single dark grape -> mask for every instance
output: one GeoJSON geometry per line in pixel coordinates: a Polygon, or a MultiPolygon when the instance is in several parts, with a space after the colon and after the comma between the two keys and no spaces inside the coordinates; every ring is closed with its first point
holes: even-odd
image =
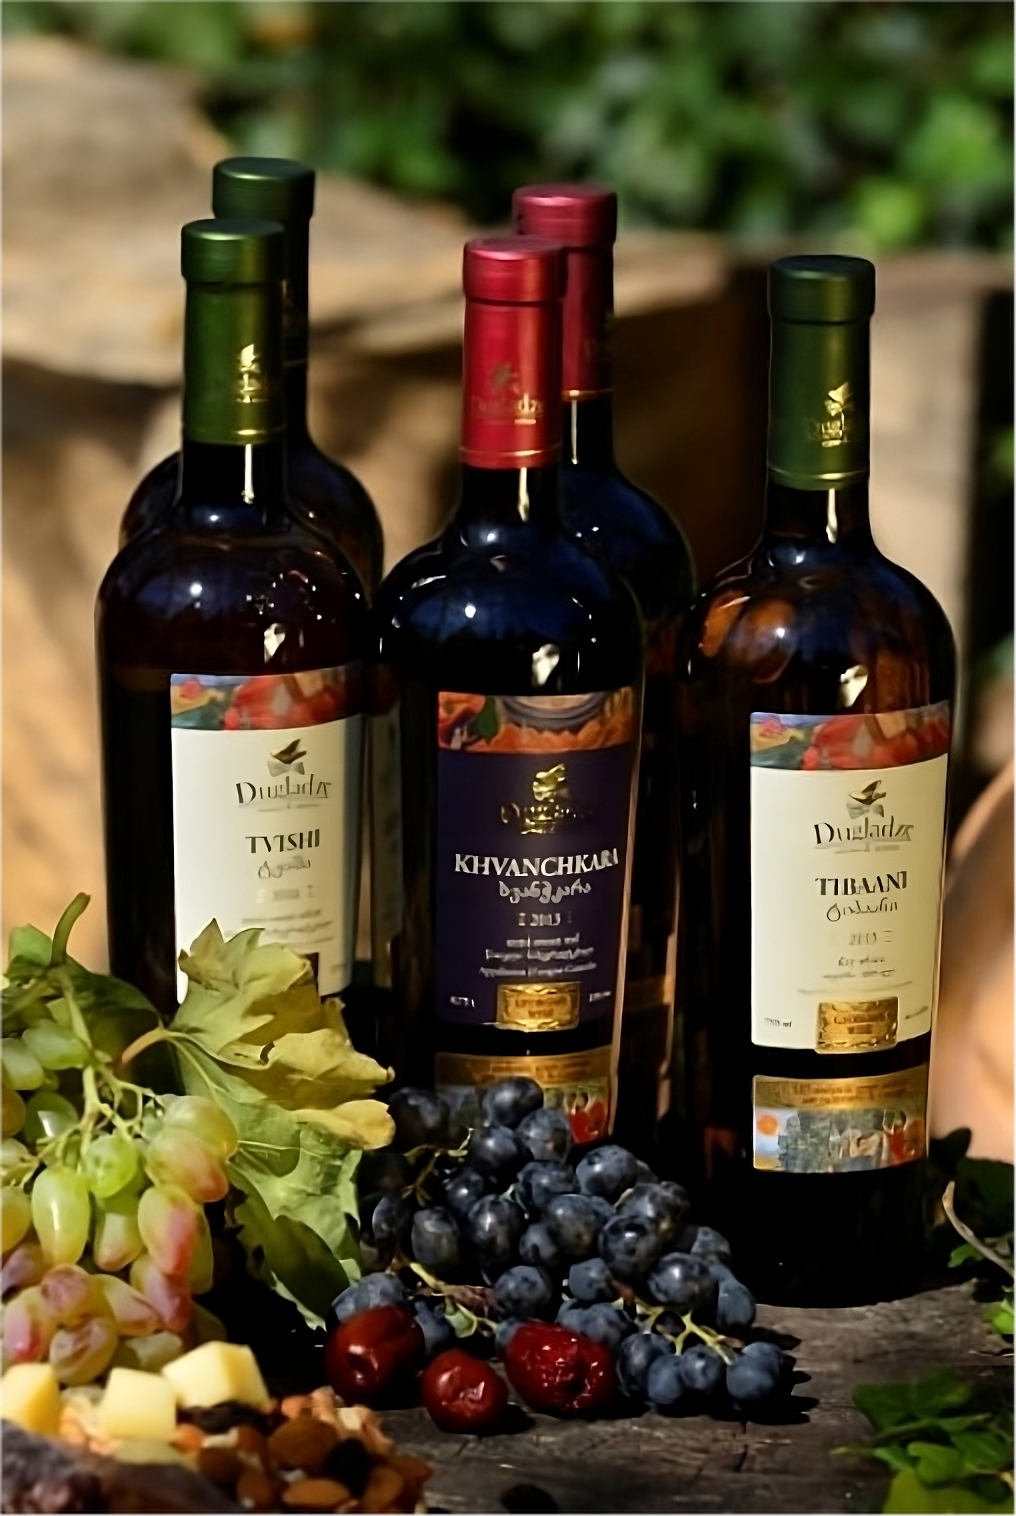
{"type": "Polygon", "coordinates": [[[464,1231],[467,1242],[481,1268],[494,1277],[512,1263],[525,1225],[522,1210],[507,1197],[493,1195],[482,1197],[473,1205],[468,1213],[464,1231]]]}
{"type": "Polygon", "coordinates": [[[545,1223],[541,1221],[533,1223],[524,1231],[519,1243],[519,1257],[525,1263],[542,1267],[553,1273],[559,1270],[565,1262],[563,1253],[545,1223]]]}
{"type": "Polygon", "coordinates": [[[713,1278],[720,1284],[725,1280],[734,1280],[736,1276],[728,1265],[708,1256],[705,1261],[713,1278]]]}
{"type": "Polygon", "coordinates": [[[680,1251],[691,1253],[695,1256],[710,1259],[729,1264],[731,1260],[731,1248],[727,1238],[709,1226],[693,1225],[684,1227],[677,1244],[680,1251]]]}
{"type": "Polygon", "coordinates": [[[557,1316],[558,1323],[573,1331],[599,1342],[614,1353],[624,1339],[636,1331],[635,1322],[624,1312],[604,1302],[587,1306],[567,1305],[562,1307],[557,1316]]]}
{"type": "Polygon", "coordinates": [[[385,1305],[402,1305],[405,1300],[405,1289],[398,1277],[392,1274],[376,1273],[367,1276],[345,1290],[332,1302],[331,1313],[335,1320],[340,1323],[362,1311],[385,1305]]]}
{"type": "Polygon", "coordinates": [[[449,1108],[444,1098],[432,1091],[410,1087],[395,1092],[389,1099],[389,1111],[395,1123],[395,1143],[404,1153],[422,1145],[444,1146],[448,1143],[449,1108]]]}
{"type": "Polygon", "coordinates": [[[499,1185],[505,1185],[515,1176],[527,1159],[527,1152],[512,1129],[504,1126],[479,1126],[472,1131],[468,1146],[468,1160],[471,1167],[490,1176],[499,1185]]]}
{"type": "Polygon", "coordinates": [[[602,1257],[594,1257],[571,1265],[568,1275],[568,1287],[572,1295],[583,1304],[608,1303],[617,1298],[618,1292],[617,1286],[606,1263],[602,1257]]]}
{"type": "Polygon", "coordinates": [[[440,1279],[447,1279],[460,1269],[462,1262],[461,1240],[457,1221],[451,1211],[443,1207],[428,1207],[417,1212],[413,1219],[411,1233],[411,1245],[413,1256],[418,1263],[440,1279]]]}
{"type": "Polygon", "coordinates": [[[483,1196],[493,1191],[496,1182],[491,1176],[473,1168],[464,1168],[446,1182],[443,1188],[444,1205],[460,1219],[464,1218],[474,1203],[483,1196]]]}
{"type": "Polygon", "coordinates": [[[361,1195],[375,1191],[399,1194],[412,1182],[412,1169],[405,1156],[393,1147],[364,1152],[357,1170],[357,1180],[361,1195]]]}
{"type": "Polygon", "coordinates": [[[567,1117],[559,1110],[545,1106],[523,1118],[517,1129],[518,1136],[534,1160],[566,1162],[573,1146],[573,1137],[567,1117]]]}
{"type": "Polygon", "coordinates": [[[649,1294],[657,1303],[676,1307],[681,1314],[694,1310],[711,1316],[715,1308],[718,1288],[704,1260],[685,1253],[673,1252],[663,1256],[654,1267],[647,1280],[649,1294]]]}
{"type": "Polygon", "coordinates": [[[626,1148],[613,1144],[607,1144],[588,1153],[581,1159],[576,1168],[580,1191],[585,1194],[600,1196],[612,1203],[636,1182],[637,1172],[637,1160],[626,1148]]]}
{"type": "Polygon", "coordinates": [[[454,1329],[445,1317],[442,1307],[434,1307],[426,1301],[415,1301],[412,1305],[413,1313],[423,1333],[427,1360],[455,1345],[457,1340],[454,1329]]]}
{"type": "Polygon", "coordinates": [[[646,1382],[650,1366],[658,1358],[673,1351],[670,1346],[661,1336],[645,1332],[637,1332],[624,1338],[617,1349],[616,1364],[618,1379],[623,1393],[631,1399],[641,1402],[646,1400],[646,1382]]]}
{"type": "Polygon", "coordinates": [[[726,1365],[719,1355],[704,1344],[699,1343],[685,1349],[678,1359],[681,1376],[690,1392],[705,1398],[711,1398],[718,1394],[725,1382],[726,1365]]]}
{"type": "Polygon", "coordinates": [[[575,1171],[569,1164],[553,1161],[530,1161],[521,1168],[516,1179],[516,1196],[527,1211],[540,1213],[555,1195],[578,1192],[578,1184],[575,1171]]]}
{"type": "Polygon", "coordinates": [[[577,1260],[588,1258],[596,1249],[597,1236],[603,1224],[602,1214],[591,1197],[574,1194],[565,1194],[554,1197],[545,1208],[543,1219],[566,1258],[577,1260]]]}
{"type": "Polygon", "coordinates": [[[646,1399],[659,1410],[672,1412],[689,1408],[694,1398],[685,1381],[681,1370],[679,1357],[672,1352],[656,1358],[649,1366],[646,1378],[646,1399]]]}
{"type": "Polygon", "coordinates": [[[494,1285],[494,1294],[501,1314],[508,1317],[539,1318],[551,1315],[558,1296],[558,1292],[549,1274],[543,1268],[521,1263],[502,1272],[494,1285]]]}
{"type": "Polygon", "coordinates": [[[638,1159],[636,1169],[636,1183],[655,1183],[659,1182],[658,1176],[644,1160],[638,1159]]]}
{"type": "Polygon", "coordinates": [[[641,1279],[651,1270],[663,1251],[664,1243],[653,1223],[641,1216],[616,1215],[603,1226],[598,1235],[598,1248],[600,1256],[614,1277],[626,1281],[641,1279]]]}
{"type": "Polygon", "coordinates": [[[665,1247],[671,1244],[680,1233],[690,1212],[690,1203],[687,1194],[681,1186],[670,1182],[658,1183],[637,1183],[622,1200],[618,1207],[619,1214],[642,1217],[653,1223],[665,1247]]]}
{"type": "Polygon", "coordinates": [[[726,1368],[726,1389],[737,1411],[748,1412],[766,1408],[784,1395],[787,1364],[785,1356],[777,1346],[767,1342],[756,1342],[748,1345],[735,1361],[726,1368]]]}
{"type": "Polygon", "coordinates": [[[404,1244],[409,1235],[412,1222],[413,1209],[410,1203],[400,1195],[389,1193],[383,1195],[374,1208],[370,1220],[370,1231],[376,1246],[380,1248],[386,1245],[404,1244]]]}
{"type": "Polygon", "coordinates": [[[519,1076],[502,1079],[488,1089],[482,1098],[481,1109],[485,1123],[514,1128],[529,1114],[543,1108],[544,1096],[541,1086],[531,1079],[519,1076]]]}
{"type": "Polygon", "coordinates": [[[755,1319],[756,1303],[753,1295],[744,1284],[734,1278],[719,1281],[715,1320],[715,1325],[719,1332],[740,1338],[745,1336],[755,1319]]]}

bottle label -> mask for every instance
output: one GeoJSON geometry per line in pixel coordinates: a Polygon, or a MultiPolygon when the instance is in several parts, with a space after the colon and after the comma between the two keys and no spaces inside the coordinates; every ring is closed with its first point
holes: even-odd
{"type": "Polygon", "coordinates": [[[814,1050],[832,1055],[883,1049],[930,1032],[937,984],[950,716],[948,701],[933,706],[876,715],[803,716],[754,713],[750,720],[752,987],[752,1040],[757,1045],[814,1050]]]}
{"type": "Polygon", "coordinates": [[[637,730],[634,691],[628,687],[612,692],[562,696],[509,697],[444,691],[438,698],[437,934],[436,1015],[442,1021],[528,1032],[566,1032],[585,1020],[613,1016],[618,1000],[629,862],[637,730]]]}
{"type": "Polygon", "coordinates": [[[501,305],[469,300],[466,306],[463,364],[461,461],[477,468],[497,469],[546,466],[559,459],[561,440],[560,377],[560,311],[540,305],[501,305]]]}
{"type": "Polygon", "coordinates": [[[614,1077],[612,1047],[607,1046],[586,1051],[549,1057],[502,1057],[439,1053],[435,1059],[435,1088],[448,1101],[453,1113],[472,1126],[481,1120],[481,1101],[485,1090],[500,1079],[519,1076],[533,1079],[543,1087],[545,1105],[562,1110],[568,1117],[576,1144],[586,1144],[608,1135],[612,1085],[614,1077]]]}
{"type": "Polygon", "coordinates": [[[349,666],[284,675],[243,676],[186,673],[171,675],[171,735],[176,933],[177,950],[186,949],[213,918],[225,936],[258,926],[265,940],[284,943],[311,960],[321,995],[338,994],[351,980],[360,853],[358,843],[362,769],[362,725],[359,667],[349,666]]]}
{"type": "Polygon", "coordinates": [[[927,1063],[897,1072],[857,1078],[806,1079],[756,1076],[753,1081],[753,1152],[755,1169],[788,1173],[846,1173],[894,1167],[923,1158],[926,1150],[927,1063]]]}

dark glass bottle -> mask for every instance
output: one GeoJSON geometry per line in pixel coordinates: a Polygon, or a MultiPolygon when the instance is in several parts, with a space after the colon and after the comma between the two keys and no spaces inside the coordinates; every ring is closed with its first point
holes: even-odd
{"type": "Polygon", "coordinates": [[[683,909],[687,935],[687,1056],[692,1110],[712,1219],[734,1237],[740,1273],[764,1299],[801,1304],[859,1303],[900,1293],[911,1281],[920,1254],[928,1063],[936,979],[954,647],[946,618],[930,593],[909,573],[884,559],[872,540],[868,512],[869,321],[874,305],[874,269],[861,259],[815,257],[782,259],[769,271],[772,332],[768,493],[763,537],[749,557],[721,574],[701,595],[689,619],[682,654],[683,909]]]}
{"type": "MultiPolygon", "coordinates": [[[[238,157],[220,161],[213,171],[212,207],[216,216],[265,218],[282,224],[286,238],[286,279],[284,289],[284,393],[286,412],[288,481],[291,500],[301,515],[347,554],[370,594],[376,589],[383,573],[383,535],[371,497],[349,469],[325,456],[310,436],[307,420],[308,294],[309,226],[314,206],[315,173],[312,169],[287,159],[238,157]]],[[[120,545],[164,522],[177,492],[181,454],[176,453],[158,463],[137,486],[121,522],[120,545]]]]}
{"type": "Polygon", "coordinates": [[[214,917],[225,935],[252,926],[308,955],[324,993],[341,991],[351,975],[358,875],[362,729],[361,685],[367,626],[364,592],[346,559],[296,515],[286,495],[282,350],[283,231],[275,222],[222,220],[193,223],[183,229],[183,273],[187,282],[181,487],[158,532],[141,534],[119,551],[100,588],[97,610],[109,934],[112,971],[143,989],[164,1013],[178,1000],[177,956],[214,917]]]}
{"type": "Polygon", "coordinates": [[[626,586],[577,545],[560,520],[559,248],[539,238],[479,239],[467,245],[461,500],[443,537],[408,556],[384,581],[376,602],[379,707],[371,754],[376,765],[374,867],[383,897],[374,912],[377,978],[394,984],[395,1002],[385,1049],[403,1079],[436,1084],[468,1118],[484,1086],[510,1072],[526,1073],[543,1083],[548,1101],[567,1110],[579,1142],[605,1134],[612,1118],[634,778],[643,674],[642,633],[636,605],[626,586]]]}
{"type": "Polygon", "coordinates": [[[674,680],[679,629],[694,592],[691,554],[679,526],[658,503],[624,477],[615,460],[612,393],[613,245],[616,237],[617,203],[615,192],[597,185],[552,184],[521,187],[512,198],[517,229],[561,241],[566,250],[567,276],[562,333],[563,455],[563,521],[584,546],[626,579],[639,603],[646,629],[646,678],[619,1074],[618,1137],[646,1157],[656,1150],[659,1124],[671,1104],[670,1070],[674,1021],[679,840],[676,719],[674,680]]]}

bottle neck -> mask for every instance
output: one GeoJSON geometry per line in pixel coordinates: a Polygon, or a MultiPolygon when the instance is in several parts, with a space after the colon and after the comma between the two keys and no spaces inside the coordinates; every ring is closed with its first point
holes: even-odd
{"type": "Polygon", "coordinates": [[[285,444],[282,438],[254,444],[230,445],[202,443],[184,437],[181,458],[180,490],[174,511],[178,524],[214,531],[263,531],[281,527],[288,515],[285,469],[285,444]]]}
{"type": "Polygon", "coordinates": [[[873,546],[870,524],[867,480],[828,490],[808,490],[791,487],[770,476],[766,496],[763,542],[768,544],[835,545],[863,548],[873,546]]]}
{"type": "Polygon", "coordinates": [[[494,469],[464,465],[462,469],[462,487],[454,525],[464,543],[474,549],[485,552],[507,549],[524,534],[546,535],[559,529],[560,518],[560,471],[556,464],[533,467],[494,469]]]}
{"type": "Polygon", "coordinates": [[[282,330],[282,283],[242,285],[188,285],[186,305],[184,343],[183,440],[239,450],[283,439],[285,428],[285,398],[283,388],[282,330]]]}
{"type": "Polygon", "coordinates": [[[613,424],[613,394],[607,393],[584,399],[565,399],[563,411],[562,460],[565,466],[581,467],[598,472],[611,472],[615,467],[613,424]]]}
{"type": "Polygon", "coordinates": [[[463,359],[461,462],[467,470],[490,471],[527,479],[551,465],[557,465],[560,455],[560,301],[543,304],[512,304],[466,299],[463,359]]]}
{"type": "Polygon", "coordinates": [[[870,356],[869,321],[807,322],[774,317],[772,324],[767,462],[770,479],[805,493],[835,491],[866,481],[869,473],[870,356]]]}

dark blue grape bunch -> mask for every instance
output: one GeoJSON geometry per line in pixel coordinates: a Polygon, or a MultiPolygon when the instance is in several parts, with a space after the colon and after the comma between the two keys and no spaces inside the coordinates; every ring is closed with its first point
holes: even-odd
{"type": "Polygon", "coordinates": [[[662,1180],[634,1153],[609,1141],[576,1153],[570,1123],[535,1081],[517,1075],[494,1083],[481,1094],[476,1125],[467,1131],[439,1093],[403,1088],[390,1099],[396,1134],[393,1147],[363,1156],[359,1174],[363,1281],[339,1295],[333,1310],[337,1320],[377,1304],[408,1304],[421,1327],[428,1359],[455,1342],[459,1331],[498,1356],[524,1321],[555,1322],[604,1346],[614,1359],[620,1393],[634,1404],[674,1416],[688,1413],[771,1418],[789,1393],[791,1361],[770,1343],[752,1340],[756,1301],[734,1272],[729,1241],[712,1227],[694,1221],[687,1189],[672,1180],[662,1180]]]}

